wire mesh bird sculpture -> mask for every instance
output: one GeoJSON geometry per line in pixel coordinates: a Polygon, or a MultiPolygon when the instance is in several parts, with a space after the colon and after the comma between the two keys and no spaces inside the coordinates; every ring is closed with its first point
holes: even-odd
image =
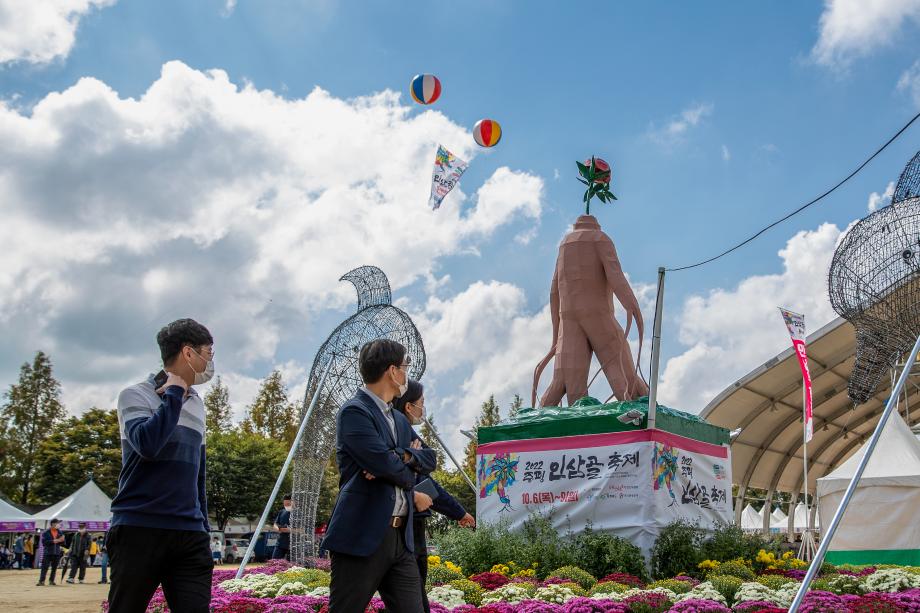
{"type": "Polygon", "coordinates": [[[829,296],[834,310],[853,324],[856,334],[856,359],[848,385],[848,395],[856,405],[865,403],[873,394],[879,383],[900,358],[910,351],[920,332],[920,152],[918,152],[902,172],[890,204],[866,216],[849,230],[836,249],[829,271],[829,296]]]}
{"type": "Polygon", "coordinates": [[[347,273],[339,280],[351,282],[359,294],[357,312],[339,325],[321,346],[314,359],[309,378],[305,401],[301,408],[301,419],[327,365],[330,369],[309,419],[295,459],[292,494],[294,505],[291,521],[291,560],[302,566],[306,559],[317,555],[317,544],[314,529],[323,476],[336,443],[336,412],[362,384],[358,368],[358,353],[365,343],[382,337],[400,342],[407,348],[410,361],[409,376],[418,381],[426,369],[426,356],[421,336],[408,314],[393,305],[389,282],[382,270],[373,266],[362,266],[347,273]]]}

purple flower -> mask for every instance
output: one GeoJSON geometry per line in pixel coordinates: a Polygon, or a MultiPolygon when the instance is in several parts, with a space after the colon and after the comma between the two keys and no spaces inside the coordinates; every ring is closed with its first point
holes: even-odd
{"type": "Polygon", "coordinates": [[[731,610],[719,603],[713,600],[692,598],[676,603],[669,609],[669,613],[731,613],[731,610]]]}
{"type": "Polygon", "coordinates": [[[771,602],[762,600],[758,600],[756,601],[746,601],[736,604],[733,609],[737,613],[747,613],[764,609],[775,608],[775,604],[771,602]]]}
{"type": "Polygon", "coordinates": [[[628,606],[620,602],[609,600],[595,600],[588,598],[579,597],[571,600],[564,604],[561,610],[565,613],[629,613],[630,610],[628,606]]]}
{"type": "Polygon", "coordinates": [[[563,613],[564,610],[561,605],[543,602],[538,600],[524,600],[517,607],[517,609],[511,609],[517,613],[563,613]]]}
{"type": "Polygon", "coordinates": [[[818,590],[812,590],[806,594],[799,609],[800,613],[839,613],[848,611],[850,607],[846,601],[841,597],[830,592],[818,590]]]}

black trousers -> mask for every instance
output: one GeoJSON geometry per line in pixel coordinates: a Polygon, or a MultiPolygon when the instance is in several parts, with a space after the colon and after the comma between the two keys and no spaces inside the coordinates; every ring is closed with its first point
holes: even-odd
{"type": "Polygon", "coordinates": [[[69,579],[74,579],[79,568],[79,581],[84,581],[87,567],[87,560],[85,556],[75,557],[71,556],[70,561],[70,570],[69,579]]]}
{"type": "Polygon", "coordinates": [[[119,525],[109,529],[106,542],[111,570],[111,580],[108,600],[110,613],[144,613],[157,587],[161,585],[171,613],[208,613],[210,602],[213,564],[209,544],[209,535],[203,531],[184,531],[119,525]]]}
{"type": "Polygon", "coordinates": [[[427,597],[426,584],[427,580],[428,560],[426,534],[426,517],[414,521],[413,531],[414,535],[414,548],[419,574],[422,600],[425,613],[430,613],[430,604],[427,597]]]}
{"type": "Polygon", "coordinates": [[[46,552],[42,558],[39,582],[45,582],[47,572],[49,568],[51,569],[50,578],[51,583],[54,583],[60,556],[58,555],[49,555],[46,552]]]}
{"type": "Polygon", "coordinates": [[[406,550],[404,528],[388,528],[381,544],[371,556],[361,557],[331,551],[332,572],[330,590],[329,613],[363,613],[375,591],[379,591],[387,610],[396,613],[423,613],[424,609],[422,604],[417,563],[413,555],[406,550]]]}

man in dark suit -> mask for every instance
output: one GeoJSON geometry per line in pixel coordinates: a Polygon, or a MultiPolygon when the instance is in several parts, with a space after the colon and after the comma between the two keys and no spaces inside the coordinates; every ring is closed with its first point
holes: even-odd
{"type": "Polygon", "coordinates": [[[417,472],[431,472],[436,460],[433,450],[423,448],[405,416],[392,410],[389,403],[407,390],[409,360],[402,344],[386,339],[379,339],[362,346],[359,357],[359,369],[365,385],[341,408],[337,417],[337,460],[340,473],[340,490],[322,547],[331,552],[332,566],[329,613],[363,613],[375,591],[379,592],[388,610],[400,613],[423,613],[419,575],[413,552],[413,513],[431,507],[431,498],[423,493],[413,491],[417,472]]]}

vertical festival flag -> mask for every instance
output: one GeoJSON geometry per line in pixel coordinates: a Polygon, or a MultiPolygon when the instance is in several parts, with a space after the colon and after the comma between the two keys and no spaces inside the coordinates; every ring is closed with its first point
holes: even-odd
{"type": "Polygon", "coordinates": [[[792,340],[802,373],[805,391],[804,397],[805,401],[805,443],[809,442],[812,438],[813,434],[812,407],[812,384],[809,371],[805,341],[806,336],[804,316],[779,307],[792,340]]]}
{"type": "Polygon", "coordinates": [[[439,145],[433,170],[431,192],[429,204],[433,210],[438,210],[444,198],[456,185],[468,166],[468,163],[458,158],[441,145],[439,145]]]}

